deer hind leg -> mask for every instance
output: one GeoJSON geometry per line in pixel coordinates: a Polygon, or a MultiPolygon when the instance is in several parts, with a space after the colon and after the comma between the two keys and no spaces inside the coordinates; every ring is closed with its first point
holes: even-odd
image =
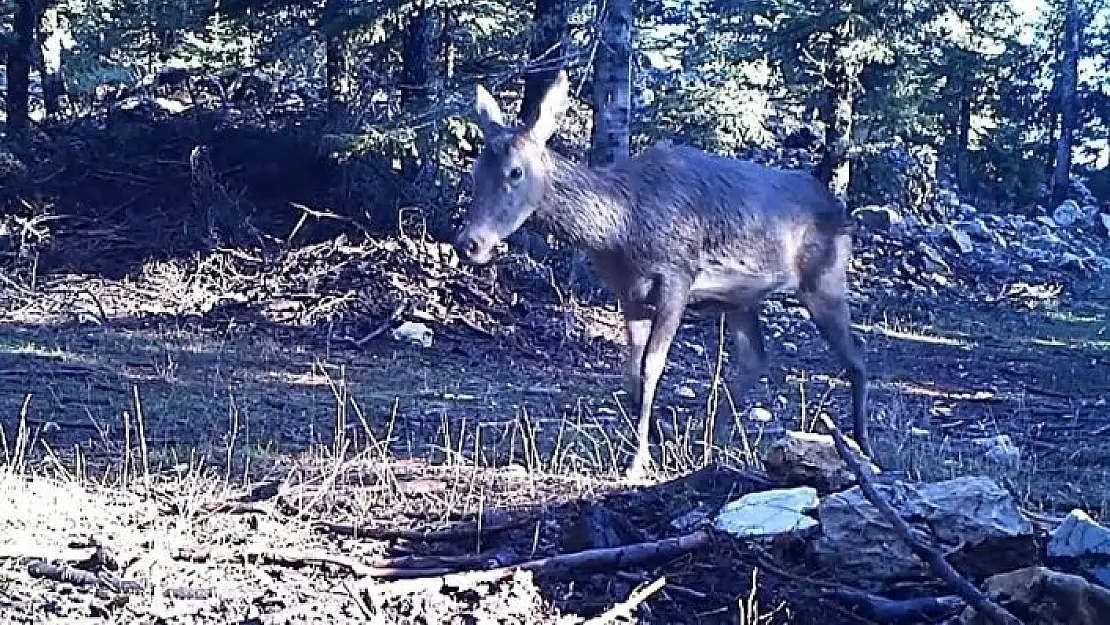
{"type": "Polygon", "coordinates": [[[690,291],[689,283],[679,278],[661,276],[657,284],[655,312],[644,350],[640,373],[639,419],[637,426],[637,448],[629,473],[629,478],[640,479],[645,478],[652,463],[650,448],[653,421],[652,409],[657,387],[663,373],[670,348],[679,328],[690,291]]]}
{"type": "Polygon", "coordinates": [[[813,321],[847,371],[852,389],[852,408],[854,436],[862,451],[868,456],[873,456],[867,424],[868,380],[862,347],[851,331],[849,307],[847,301],[843,271],[828,271],[809,288],[799,292],[799,298],[808,311],[813,321]]]}
{"type": "MultiPolygon", "coordinates": [[[[766,372],[768,363],[764,343],[763,330],[759,315],[759,303],[744,303],[725,312],[726,325],[732,343],[731,355],[740,371],[728,386],[734,404],[739,405],[761,375],[766,372]]],[[[715,432],[716,440],[721,444],[727,444],[731,438],[733,422],[731,418],[717,418],[715,432]]]]}
{"type": "Polygon", "coordinates": [[[652,329],[652,319],[648,310],[640,305],[624,302],[625,327],[627,344],[627,351],[624,369],[624,389],[629,399],[631,412],[638,415],[640,408],[639,404],[642,391],[642,372],[645,349],[652,329]]]}

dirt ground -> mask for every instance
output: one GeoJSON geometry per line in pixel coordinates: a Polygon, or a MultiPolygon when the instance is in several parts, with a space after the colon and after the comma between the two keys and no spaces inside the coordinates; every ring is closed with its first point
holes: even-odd
{"type": "MultiPolygon", "coordinates": [[[[413,564],[411,557],[436,556],[438,565],[479,554],[485,563],[529,560],[583,549],[682,536],[674,521],[694,510],[710,510],[758,486],[758,451],[785,429],[808,427],[821,411],[843,416],[849,395],[841,372],[801,310],[769,304],[765,321],[773,379],[732,410],[716,375],[718,329],[714,319],[691,316],[676,342],[657,406],[666,442],[659,485],[631,488],[618,478],[632,451],[620,387],[619,316],[610,308],[570,305],[546,322],[587,329],[570,339],[551,340],[538,312],[525,314],[517,335],[490,337],[465,325],[437,326],[431,348],[398,343],[386,332],[357,348],[333,331],[311,333],[251,322],[239,315],[118,317],[78,312],[84,292],[101,305],[124,287],[71,275],[42,286],[69,312],[35,323],[24,307],[8,306],[0,330],[0,414],[6,463],[0,482],[0,611],[9,622],[216,623],[574,623],[601,613],[663,575],[667,584],[641,606],[638,618],[650,623],[866,623],[823,595],[829,575],[765,546],[724,543],[641,566],[553,575],[521,572],[495,580],[382,581],[381,570],[413,564]],[[708,465],[702,427],[708,413],[735,421],[734,439],[708,465]],[[45,578],[28,565],[37,559],[64,561],[100,576],[85,586],[45,578]],[[770,423],[746,418],[752,400],[774,413],[770,423]],[[428,536],[419,533],[457,526],[471,530],[428,536]],[[120,580],[138,582],[125,593],[120,580]]],[[[870,294],[855,304],[857,330],[865,341],[873,385],[872,410],[878,460],[887,475],[929,480],[983,472],[1001,481],[1028,509],[1057,515],[1077,506],[1110,517],[1110,294],[1097,289],[1037,303],[1029,299],[945,298],[896,305],[870,294]],[[991,461],[975,439],[1008,433],[1022,454],[1013,465],[991,461]]]]}

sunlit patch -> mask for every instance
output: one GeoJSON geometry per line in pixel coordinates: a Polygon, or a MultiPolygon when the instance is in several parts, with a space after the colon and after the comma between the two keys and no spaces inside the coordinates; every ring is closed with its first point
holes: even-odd
{"type": "Polygon", "coordinates": [[[1046,339],[1034,338],[1029,341],[1032,345],[1044,347],[1058,347],[1074,349],[1083,349],[1110,350],[1110,340],[1068,340],[1053,338],[1046,339]]]}
{"type": "Polygon", "coordinates": [[[302,373],[297,373],[285,371],[269,371],[260,373],[257,377],[260,382],[276,382],[290,385],[301,386],[316,386],[325,387],[335,382],[330,376],[310,372],[302,373]]]}
{"type": "Polygon", "coordinates": [[[0,354],[7,354],[15,356],[29,356],[67,363],[91,365],[99,364],[97,360],[77,353],[59,348],[31,343],[0,342],[0,354]]]}
{"type": "Polygon", "coordinates": [[[861,332],[867,332],[881,335],[889,338],[928,344],[943,345],[970,349],[975,346],[973,342],[964,340],[950,336],[942,336],[938,334],[929,334],[920,330],[901,330],[882,324],[853,324],[853,328],[861,332]]]}
{"type": "Polygon", "coordinates": [[[1046,311],[1044,314],[1046,318],[1056,321],[1060,321],[1068,323],[1083,324],[1089,324],[1103,322],[1107,321],[1103,315],[1087,315],[1079,313],[1064,311],[1046,311]]]}
{"type": "Polygon", "coordinates": [[[964,401],[1000,401],[1004,398],[998,393],[988,390],[981,390],[971,391],[940,387],[935,385],[925,383],[891,382],[888,387],[904,394],[964,401]]]}

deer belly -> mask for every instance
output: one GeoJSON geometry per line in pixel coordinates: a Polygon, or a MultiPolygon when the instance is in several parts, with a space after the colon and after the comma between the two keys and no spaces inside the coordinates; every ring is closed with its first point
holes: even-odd
{"type": "Polygon", "coordinates": [[[781,276],[769,273],[758,273],[735,268],[714,267],[704,269],[696,275],[691,290],[691,301],[715,301],[739,304],[755,303],[775,292],[792,289],[789,281],[781,276]]]}

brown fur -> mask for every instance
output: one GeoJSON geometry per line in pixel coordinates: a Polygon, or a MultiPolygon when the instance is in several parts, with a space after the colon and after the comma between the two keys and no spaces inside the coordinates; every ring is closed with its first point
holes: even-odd
{"type": "Polygon", "coordinates": [[[638,444],[633,470],[638,473],[649,465],[652,403],[665,360],[687,304],[706,301],[723,307],[733,340],[733,355],[744,371],[733,392],[743,392],[767,366],[758,312],[760,301],[777,292],[795,292],[848,371],[853,386],[853,423],[860,446],[870,454],[866,425],[867,379],[862,354],[850,331],[846,292],[846,268],[852,248],[844,207],[811,175],[713,155],[688,147],[659,144],[630,159],[604,168],[588,168],[545,148],[566,104],[566,76],[561,73],[543,101],[539,118],[532,127],[508,128],[493,98],[479,86],[478,109],[487,144],[474,165],[474,202],[456,244],[463,258],[476,263],[489,262],[494,246],[530,219],[575,247],[585,250],[624,306],[630,349],[628,368],[629,390],[639,407],[638,444]]]}

